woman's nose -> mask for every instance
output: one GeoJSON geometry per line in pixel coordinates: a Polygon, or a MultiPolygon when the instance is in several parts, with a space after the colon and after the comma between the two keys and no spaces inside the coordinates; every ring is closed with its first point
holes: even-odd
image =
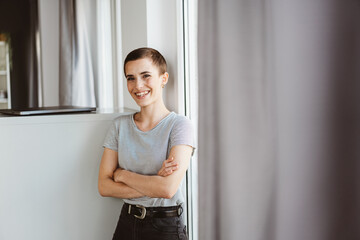
{"type": "Polygon", "coordinates": [[[136,88],[140,88],[143,87],[144,83],[143,83],[142,79],[138,78],[137,80],[136,78],[136,88]]]}

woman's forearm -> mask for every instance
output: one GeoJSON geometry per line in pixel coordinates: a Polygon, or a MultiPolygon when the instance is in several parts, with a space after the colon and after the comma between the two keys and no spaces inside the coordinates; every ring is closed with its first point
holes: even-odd
{"type": "Polygon", "coordinates": [[[98,186],[100,195],[104,197],[113,197],[125,199],[128,198],[137,198],[142,197],[145,195],[130,187],[124,183],[118,182],[113,182],[115,181],[111,178],[104,178],[99,181],[99,185],[98,186]]]}
{"type": "Polygon", "coordinates": [[[123,170],[119,176],[115,181],[125,184],[146,196],[154,198],[171,198],[175,194],[177,190],[176,186],[171,186],[172,182],[167,180],[168,177],[143,175],[124,170],[123,170]]]}

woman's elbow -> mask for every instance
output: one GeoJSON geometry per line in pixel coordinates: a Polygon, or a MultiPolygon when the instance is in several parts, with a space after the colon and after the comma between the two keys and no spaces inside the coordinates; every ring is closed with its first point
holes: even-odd
{"type": "Polygon", "coordinates": [[[107,193],[105,186],[104,188],[104,183],[103,185],[100,181],[98,184],[98,190],[99,194],[103,197],[107,197],[109,196],[108,191],[107,193]]]}
{"type": "Polygon", "coordinates": [[[173,198],[174,194],[175,195],[177,191],[177,189],[170,187],[166,187],[162,189],[161,194],[161,198],[169,199],[173,198]]]}
{"type": "Polygon", "coordinates": [[[176,194],[174,193],[168,193],[166,194],[165,194],[163,198],[168,199],[174,198],[172,197],[176,194]]]}
{"type": "Polygon", "coordinates": [[[99,193],[101,197],[108,197],[108,196],[105,191],[99,189],[99,193]]]}

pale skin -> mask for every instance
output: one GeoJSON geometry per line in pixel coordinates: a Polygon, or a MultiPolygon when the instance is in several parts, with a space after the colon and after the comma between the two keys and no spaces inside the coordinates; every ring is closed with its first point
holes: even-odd
{"type": "MultiPolygon", "coordinates": [[[[187,145],[178,145],[171,148],[168,159],[164,160],[161,168],[156,175],[152,176],[138,174],[118,167],[118,153],[105,147],[100,166],[98,184],[99,193],[103,196],[121,198],[136,198],[146,196],[154,198],[172,198],[177,191],[189,165],[192,152],[192,147],[187,145]]],[[[145,132],[150,130],[154,127],[165,117],[171,112],[165,107],[162,96],[162,86],[166,84],[168,80],[168,73],[160,74],[158,68],[152,63],[151,59],[144,58],[128,62],[125,67],[128,91],[136,102],[140,107],[140,112],[134,116],[135,123],[139,129],[145,132]]]]}

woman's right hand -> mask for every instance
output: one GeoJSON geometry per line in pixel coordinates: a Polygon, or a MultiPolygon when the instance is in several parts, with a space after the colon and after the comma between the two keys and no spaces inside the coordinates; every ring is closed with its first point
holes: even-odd
{"type": "Polygon", "coordinates": [[[161,168],[158,172],[158,176],[160,176],[165,177],[170,175],[175,171],[178,169],[178,164],[175,160],[174,162],[174,157],[170,157],[170,158],[164,161],[161,168]]]}

